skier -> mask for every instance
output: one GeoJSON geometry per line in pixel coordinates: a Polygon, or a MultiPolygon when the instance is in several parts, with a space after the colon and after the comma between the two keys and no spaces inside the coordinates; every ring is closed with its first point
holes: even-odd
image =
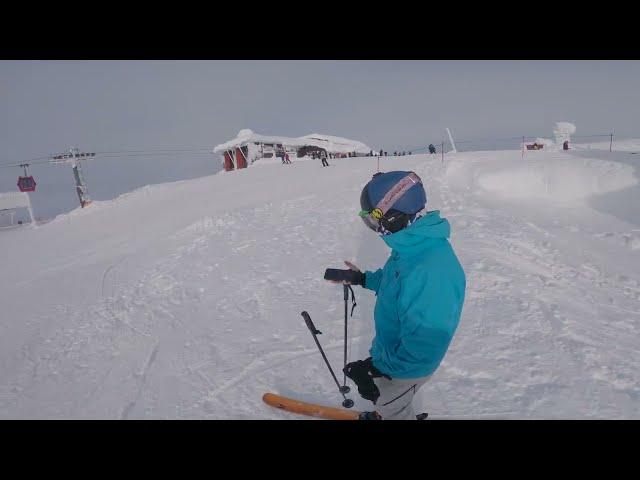
{"type": "Polygon", "coordinates": [[[290,158],[288,154],[288,153],[285,152],[283,157],[286,164],[291,164],[290,158]]]}
{"type": "Polygon", "coordinates": [[[376,409],[371,418],[394,419],[417,419],[411,405],[413,397],[419,389],[434,373],[445,355],[458,324],[462,309],[466,285],[465,274],[449,242],[450,224],[438,211],[423,211],[426,204],[426,194],[420,178],[413,172],[393,171],[385,173],[376,173],[363,189],[360,198],[361,210],[360,215],[367,227],[378,233],[392,251],[383,268],[363,272],[355,265],[345,260],[351,279],[341,282],[364,287],[375,292],[377,297],[374,312],[375,336],[369,351],[370,357],[347,364],[343,372],[356,383],[360,396],[375,403],[376,409]]]}
{"type": "Polygon", "coordinates": [[[326,157],[326,154],[322,153],[321,156],[322,163],[323,167],[325,166],[329,166],[329,164],[326,157]]]}
{"type": "Polygon", "coordinates": [[[431,154],[435,154],[436,152],[436,147],[432,144],[430,144],[428,148],[430,153],[431,154]]]}

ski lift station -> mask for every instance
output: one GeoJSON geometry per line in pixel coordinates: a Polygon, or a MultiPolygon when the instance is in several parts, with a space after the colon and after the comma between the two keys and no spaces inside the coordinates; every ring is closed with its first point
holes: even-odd
{"type": "MultiPolygon", "coordinates": [[[[24,209],[28,214],[30,223],[35,225],[35,222],[32,207],[28,193],[24,192],[6,192],[4,193],[0,193],[0,218],[9,217],[11,222],[7,225],[5,221],[0,221],[0,227],[12,227],[15,225],[14,218],[20,209],[24,209]]],[[[18,221],[18,224],[22,224],[22,221],[18,221]]]]}
{"type": "Polygon", "coordinates": [[[300,158],[314,154],[338,157],[360,156],[368,154],[372,150],[362,142],[339,137],[319,134],[312,134],[296,138],[260,135],[249,129],[243,129],[238,133],[237,137],[215,147],[213,153],[221,153],[223,166],[226,171],[244,168],[253,163],[262,159],[276,159],[287,153],[291,159],[300,158]]]}

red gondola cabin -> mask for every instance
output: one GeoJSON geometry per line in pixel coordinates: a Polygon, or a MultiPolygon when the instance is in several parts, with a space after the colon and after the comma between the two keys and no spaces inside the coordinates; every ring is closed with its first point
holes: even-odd
{"type": "Polygon", "coordinates": [[[31,192],[35,191],[36,187],[36,182],[32,176],[19,176],[17,184],[18,187],[21,192],[31,192]]]}

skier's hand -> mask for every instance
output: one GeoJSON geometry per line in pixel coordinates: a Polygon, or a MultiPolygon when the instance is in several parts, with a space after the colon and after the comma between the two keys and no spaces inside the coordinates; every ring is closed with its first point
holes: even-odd
{"type": "Polygon", "coordinates": [[[358,272],[362,272],[361,271],[357,266],[352,263],[348,261],[344,261],[345,265],[347,265],[349,268],[350,269],[358,272]]]}
{"type": "Polygon", "coordinates": [[[391,378],[381,372],[373,365],[372,358],[370,357],[365,360],[360,360],[347,364],[343,370],[347,377],[354,381],[358,387],[358,391],[362,397],[373,402],[375,404],[380,395],[379,389],[375,384],[373,379],[379,377],[385,377],[389,379],[391,378]]]}
{"type": "Polygon", "coordinates": [[[330,282],[335,284],[354,285],[359,285],[364,286],[365,280],[365,274],[361,272],[349,269],[328,269],[325,273],[325,279],[330,282]]]}
{"type": "Polygon", "coordinates": [[[354,281],[346,280],[341,281],[337,280],[327,280],[330,282],[336,284],[342,284],[359,285],[364,286],[364,275],[358,267],[352,263],[348,261],[344,261],[345,265],[351,270],[355,272],[362,274],[360,275],[354,275],[354,281]]]}

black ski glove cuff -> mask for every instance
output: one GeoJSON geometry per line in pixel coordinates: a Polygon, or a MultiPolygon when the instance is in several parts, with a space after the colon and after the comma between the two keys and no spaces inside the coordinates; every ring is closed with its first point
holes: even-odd
{"type": "Polygon", "coordinates": [[[362,272],[349,269],[342,270],[345,275],[345,279],[349,284],[354,285],[359,285],[364,287],[365,279],[365,274],[362,272]]]}
{"type": "Polygon", "coordinates": [[[365,360],[361,360],[347,364],[343,370],[343,372],[358,386],[358,391],[362,397],[373,402],[375,404],[380,395],[379,389],[378,389],[373,380],[374,378],[385,377],[391,380],[391,377],[382,373],[373,365],[372,358],[370,357],[365,360]]]}
{"type": "Polygon", "coordinates": [[[352,270],[353,274],[353,278],[352,285],[359,285],[363,287],[365,286],[365,280],[366,278],[365,273],[352,270]]]}

